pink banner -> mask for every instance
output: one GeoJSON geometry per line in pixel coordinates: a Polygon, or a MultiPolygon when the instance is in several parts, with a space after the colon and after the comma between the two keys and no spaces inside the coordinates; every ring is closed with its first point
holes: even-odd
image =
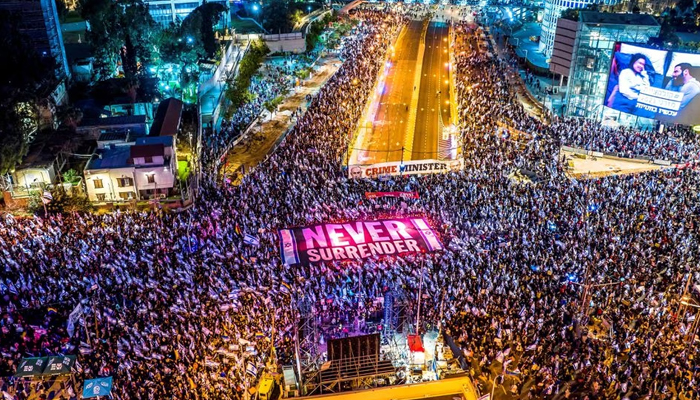
{"type": "Polygon", "coordinates": [[[301,264],[307,265],[316,262],[361,259],[376,256],[439,251],[444,248],[434,232],[423,218],[403,218],[372,221],[358,221],[342,223],[324,224],[306,227],[279,230],[281,256],[284,263],[288,265],[301,264]]]}

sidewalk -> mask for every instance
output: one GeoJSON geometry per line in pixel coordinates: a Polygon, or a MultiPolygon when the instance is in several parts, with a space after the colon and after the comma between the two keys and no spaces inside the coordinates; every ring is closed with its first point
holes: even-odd
{"type": "MultiPolygon", "coordinates": [[[[305,81],[289,95],[280,106],[274,116],[270,120],[269,115],[266,111],[242,137],[239,143],[235,145],[227,155],[226,164],[223,170],[224,174],[231,176],[243,168],[247,171],[264,160],[267,156],[283,138],[285,134],[293,124],[291,117],[292,113],[300,108],[305,111],[308,106],[307,95],[314,95],[338,69],[341,61],[336,57],[327,57],[319,61],[319,66],[314,73],[313,77],[305,81]]],[[[239,173],[234,181],[241,177],[239,173]]]]}

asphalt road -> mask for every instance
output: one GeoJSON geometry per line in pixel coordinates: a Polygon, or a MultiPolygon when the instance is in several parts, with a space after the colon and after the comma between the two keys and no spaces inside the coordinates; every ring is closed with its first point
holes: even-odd
{"type": "Polygon", "coordinates": [[[370,164],[400,161],[445,158],[438,155],[453,145],[450,139],[444,141],[443,134],[444,127],[450,126],[449,53],[448,54],[449,27],[444,22],[435,22],[411,21],[396,43],[392,54],[389,58],[390,66],[387,70],[383,85],[379,85],[380,98],[373,100],[379,102],[370,129],[366,131],[364,139],[357,143],[353,153],[353,163],[370,164]],[[425,31],[425,46],[421,63],[419,59],[421,39],[425,31]],[[417,70],[420,66],[420,84],[415,86],[417,70]]]}
{"type": "Polygon", "coordinates": [[[358,158],[365,164],[370,164],[401,160],[406,133],[418,55],[419,46],[423,25],[422,21],[411,21],[407,27],[405,32],[395,44],[393,56],[389,58],[390,66],[387,71],[384,87],[381,91],[380,103],[375,116],[372,130],[364,146],[367,150],[359,151],[358,158]]]}
{"type": "Polygon", "coordinates": [[[423,62],[419,97],[418,102],[412,154],[410,158],[414,160],[427,159],[438,159],[439,142],[442,137],[443,126],[450,126],[449,59],[448,46],[449,36],[449,29],[446,23],[440,22],[430,22],[425,39],[426,44],[423,62]]]}

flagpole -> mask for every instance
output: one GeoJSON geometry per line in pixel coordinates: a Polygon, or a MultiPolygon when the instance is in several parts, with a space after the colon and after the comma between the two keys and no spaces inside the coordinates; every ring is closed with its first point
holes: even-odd
{"type": "Polygon", "coordinates": [[[423,283],[424,269],[424,263],[425,262],[421,261],[421,272],[419,289],[418,298],[417,316],[416,321],[416,334],[419,335],[420,323],[420,314],[421,308],[422,290],[423,283]]]}

